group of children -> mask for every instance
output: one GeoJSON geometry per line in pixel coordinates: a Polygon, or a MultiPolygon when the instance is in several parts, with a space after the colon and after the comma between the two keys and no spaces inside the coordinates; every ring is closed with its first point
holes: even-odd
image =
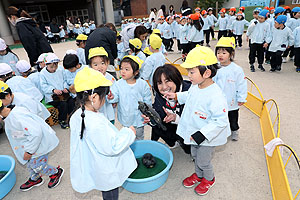
{"type": "MultiPolygon", "coordinates": [[[[157,29],[154,29],[148,40],[148,47],[142,49],[142,41],[138,38],[129,40],[129,53],[120,57],[120,79],[116,80],[107,70],[109,63],[108,52],[102,47],[90,48],[88,56],[89,66],[84,64],[85,59],[80,57],[88,36],[80,35],[75,39],[79,51],[69,50],[64,57],[62,66],[58,64],[62,61],[53,53],[43,53],[38,60],[38,70],[33,70],[28,62],[9,58],[0,65],[0,114],[5,122],[5,130],[13,150],[20,163],[26,164],[30,173],[30,179],[19,188],[26,191],[43,183],[43,179],[40,174],[50,175],[48,187],[52,188],[58,185],[64,172],[63,168],[48,165],[48,155],[59,143],[54,131],[44,121],[50,115],[40,102],[42,99],[59,110],[59,123],[62,128],[71,128],[70,156],[71,181],[73,189],[81,193],[96,189],[103,191],[103,198],[118,199],[118,189],[137,166],[136,160],[129,146],[136,140],[144,140],[144,120],[138,108],[138,100],[151,105],[151,88],[148,83],[153,87],[153,75],[156,69],[165,63],[163,47],[171,51],[170,44],[176,34],[171,27],[179,27],[178,35],[180,47],[187,56],[182,66],[188,70],[188,76],[193,85],[188,91],[175,93],[167,92],[164,97],[180,104],[185,104],[176,133],[183,138],[185,144],[191,145],[191,154],[195,163],[195,173],[183,180],[183,185],[189,188],[197,184],[194,190],[198,195],[206,195],[215,182],[215,177],[211,163],[212,155],[216,146],[224,145],[231,134],[231,140],[238,141],[238,108],[246,102],[247,92],[247,85],[242,68],[233,62],[236,46],[235,38],[225,36],[232,34],[239,38],[239,31],[247,22],[243,21],[243,14],[239,15],[239,20],[232,20],[233,31],[222,31],[214,53],[210,48],[200,46],[204,40],[200,33],[210,34],[214,25],[209,26],[206,11],[201,14],[193,14],[189,17],[174,16],[175,22],[170,16],[165,24],[159,23],[157,29]],[[114,125],[116,106],[118,120],[124,128],[118,131],[114,125]]],[[[279,70],[278,58],[285,48],[295,43],[290,39],[291,30],[284,26],[286,15],[280,15],[275,11],[274,29],[270,30],[270,25],[265,25],[266,10],[258,12],[258,19],[250,23],[247,34],[250,40],[251,63],[257,56],[261,64],[262,47],[269,47],[272,69],[279,70]],[[283,37],[288,43],[281,42],[283,37]],[[281,40],[280,46],[275,42],[281,40]],[[273,31],[275,35],[268,34],[273,31]]],[[[0,56],[14,56],[5,43],[0,39],[0,56]]],[[[299,49],[299,42],[294,44],[295,63],[298,57],[296,53],[299,49]]],[[[299,38],[299,25],[294,31],[299,38]]],[[[219,19],[219,26],[225,22],[219,19]]],[[[222,12],[221,19],[226,15],[222,12]]],[[[299,17],[299,11],[294,15],[299,17]]]]}

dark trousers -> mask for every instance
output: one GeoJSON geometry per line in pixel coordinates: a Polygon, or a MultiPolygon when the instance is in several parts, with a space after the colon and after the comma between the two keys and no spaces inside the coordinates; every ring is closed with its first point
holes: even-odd
{"type": "Polygon", "coordinates": [[[171,39],[167,39],[163,38],[163,44],[164,44],[167,51],[171,49],[171,43],[174,41],[171,39]]]}
{"type": "Polygon", "coordinates": [[[277,66],[281,66],[282,64],[282,57],[283,51],[278,51],[276,52],[271,52],[271,61],[270,59],[271,64],[271,68],[273,69],[277,69],[277,66]]]}
{"type": "Polygon", "coordinates": [[[73,38],[74,36],[73,30],[69,30],[71,31],[68,33],[69,38],[73,38]]]}
{"type": "Polygon", "coordinates": [[[210,27],[210,30],[209,28],[212,38],[216,37],[215,36],[214,31],[214,28],[210,27]]]}
{"type": "Polygon", "coordinates": [[[232,31],[228,30],[227,38],[228,37],[232,37],[233,35],[232,31]]]}
{"type": "Polygon", "coordinates": [[[255,63],[255,58],[257,55],[258,64],[263,64],[264,58],[264,51],[263,44],[259,44],[255,43],[253,44],[251,44],[250,47],[249,58],[249,62],[251,65],[255,63]]]}
{"type": "Polygon", "coordinates": [[[300,68],[300,47],[296,48],[294,48],[294,55],[295,53],[294,61],[294,65],[299,68],[300,68]]]}
{"type": "Polygon", "coordinates": [[[65,121],[67,120],[67,116],[69,113],[69,116],[72,112],[75,106],[75,97],[74,99],[70,97],[67,101],[54,101],[48,103],[58,109],[59,114],[58,115],[58,120],[61,121],[65,121]]]}
{"type": "Polygon", "coordinates": [[[218,40],[222,37],[226,37],[227,35],[227,30],[219,30],[218,35],[218,40]]]}
{"type": "Polygon", "coordinates": [[[205,40],[206,38],[206,44],[209,44],[210,34],[210,29],[208,30],[204,30],[205,40]]]}
{"type": "Polygon", "coordinates": [[[236,47],[238,42],[239,47],[242,47],[242,35],[234,35],[235,41],[235,43],[236,47]]]}
{"type": "Polygon", "coordinates": [[[270,61],[271,57],[271,54],[269,50],[269,45],[266,50],[265,48],[265,59],[266,61],[270,61]]]}
{"type": "Polygon", "coordinates": [[[285,50],[282,56],[283,57],[287,57],[289,55],[290,58],[294,56],[294,46],[289,47],[291,48],[286,49],[286,52],[285,50]]]}
{"type": "Polygon", "coordinates": [[[230,124],[231,131],[237,131],[239,129],[238,120],[239,115],[238,111],[239,113],[239,109],[236,110],[228,111],[228,115],[230,124]]]}
{"type": "Polygon", "coordinates": [[[181,51],[182,50],[181,46],[180,41],[181,40],[177,39],[177,43],[178,51],[181,51]]]}
{"type": "Polygon", "coordinates": [[[182,50],[182,54],[186,54],[189,53],[190,49],[190,45],[188,43],[186,44],[181,44],[181,47],[183,51],[182,50]]]}
{"type": "Polygon", "coordinates": [[[118,200],[119,194],[118,188],[113,189],[108,191],[102,191],[102,194],[103,200],[118,200]]]}

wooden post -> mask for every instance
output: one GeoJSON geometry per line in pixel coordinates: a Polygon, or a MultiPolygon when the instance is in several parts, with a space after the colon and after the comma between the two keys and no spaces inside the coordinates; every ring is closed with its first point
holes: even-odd
{"type": "Polygon", "coordinates": [[[216,1],[216,15],[214,16],[218,17],[218,1],[216,1]]]}

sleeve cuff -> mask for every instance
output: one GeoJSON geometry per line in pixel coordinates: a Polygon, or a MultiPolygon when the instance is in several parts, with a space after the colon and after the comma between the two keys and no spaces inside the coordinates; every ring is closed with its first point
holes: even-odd
{"type": "Polygon", "coordinates": [[[193,134],[191,136],[198,145],[199,145],[206,139],[204,135],[199,131],[198,131],[193,134]]]}

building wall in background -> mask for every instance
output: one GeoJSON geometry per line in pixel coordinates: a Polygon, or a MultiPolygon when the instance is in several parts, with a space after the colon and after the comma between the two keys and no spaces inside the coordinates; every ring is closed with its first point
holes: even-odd
{"type": "MultiPolygon", "coordinates": [[[[183,0],[147,0],[148,4],[148,9],[146,14],[150,14],[150,9],[155,7],[158,11],[163,3],[166,7],[166,12],[168,13],[170,4],[171,5],[173,5],[176,13],[180,13],[180,10],[182,3],[183,0]]],[[[189,5],[193,10],[194,8],[194,0],[188,0],[189,5]]]]}
{"type": "Polygon", "coordinates": [[[229,0],[229,1],[224,3],[222,7],[226,8],[235,7],[240,7],[240,0],[229,0]]]}
{"type": "Polygon", "coordinates": [[[131,13],[133,16],[138,15],[143,15],[147,14],[147,9],[148,11],[147,4],[147,0],[132,0],[130,1],[131,9],[131,13]]]}

